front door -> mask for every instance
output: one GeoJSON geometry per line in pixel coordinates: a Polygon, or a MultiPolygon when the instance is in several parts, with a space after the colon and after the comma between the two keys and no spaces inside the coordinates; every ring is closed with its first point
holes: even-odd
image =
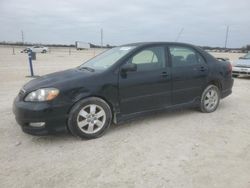
{"type": "Polygon", "coordinates": [[[119,90],[121,113],[123,114],[127,114],[159,108],[170,105],[171,99],[171,90],[170,69],[167,62],[166,48],[163,46],[154,46],[141,49],[140,51],[132,55],[126,63],[132,63],[137,65],[137,70],[133,72],[128,72],[119,75],[119,90]]]}

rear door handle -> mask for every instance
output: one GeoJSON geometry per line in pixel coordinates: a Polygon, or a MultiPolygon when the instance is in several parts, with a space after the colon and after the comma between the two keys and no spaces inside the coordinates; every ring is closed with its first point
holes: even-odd
{"type": "Polygon", "coordinates": [[[161,75],[163,77],[167,77],[168,76],[167,72],[162,72],[161,75]]]}
{"type": "Polygon", "coordinates": [[[202,71],[203,72],[207,70],[207,68],[203,66],[199,67],[194,68],[194,70],[198,71],[202,71]]]}

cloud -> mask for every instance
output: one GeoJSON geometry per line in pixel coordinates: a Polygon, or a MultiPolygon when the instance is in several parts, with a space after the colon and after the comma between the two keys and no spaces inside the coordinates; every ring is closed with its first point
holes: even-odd
{"type": "Polygon", "coordinates": [[[250,27],[250,21],[249,0],[241,0],[237,1],[229,0],[191,0],[187,1],[173,0],[164,1],[142,0],[138,1],[134,0],[104,0],[100,1],[96,0],[59,0],[61,1],[51,0],[36,1],[30,0],[0,0],[0,40],[11,41],[20,41],[21,37],[20,30],[24,31],[26,41],[35,42],[60,43],[73,43],[77,40],[96,43],[100,43],[100,29],[103,28],[104,32],[104,43],[115,44],[120,44],[141,41],[174,41],[182,28],[184,28],[183,32],[179,39],[182,42],[187,42],[200,45],[224,46],[226,26],[229,25],[230,29],[228,45],[232,47],[240,47],[250,43],[250,37],[249,33],[250,27]]]}

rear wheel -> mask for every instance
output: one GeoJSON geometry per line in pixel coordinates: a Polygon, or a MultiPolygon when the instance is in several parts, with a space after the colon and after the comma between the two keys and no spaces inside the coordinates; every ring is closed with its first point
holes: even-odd
{"type": "Polygon", "coordinates": [[[214,112],[217,108],[219,104],[220,100],[220,91],[217,86],[213,85],[208,85],[204,91],[203,91],[200,104],[200,109],[202,112],[209,113],[214,112]]]}
{"type": "Polygon", "coordinates": [[[239,76],[237,75],[232,75],[232,77],[237,78],[239,76]]]}
{"type": "Polygon", "coordinates": [[[79,136],[79,137],[87,139],[91,139],[99,137],[104,134],[104,133],[108,128],[111,124],[112,116],[111,110],[108,104],[103,100],[99,98],[93,97],[91,97],[78,102],[72,109],[69,115],[68,124],[69,129],[73,135],[79,136]]]}

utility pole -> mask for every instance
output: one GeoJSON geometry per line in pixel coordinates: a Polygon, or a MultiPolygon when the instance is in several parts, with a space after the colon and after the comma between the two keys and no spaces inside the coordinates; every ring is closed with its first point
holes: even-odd
{"type": "Polygon", "coordinates": [[[101,27],[101,47],[103,47],[103,29],[101,27]]]}
{"type": "Polygon", "coordinates": [[[22,29],[21,32],[22,43],[24,46],[24,33],[22,29]]]}
{"type": "Polygon", "coordinates": [[[227,26],[226,31],[225,45],[224,47],[226,50],[228,38],[229,29],[229,26],[227,26]]]}
{"type": "Polygon", "coordinates": [[[179,39],[184,29],[183,27],[178,34],[176,39],[175,41],[176,43],[179,39]]]}

